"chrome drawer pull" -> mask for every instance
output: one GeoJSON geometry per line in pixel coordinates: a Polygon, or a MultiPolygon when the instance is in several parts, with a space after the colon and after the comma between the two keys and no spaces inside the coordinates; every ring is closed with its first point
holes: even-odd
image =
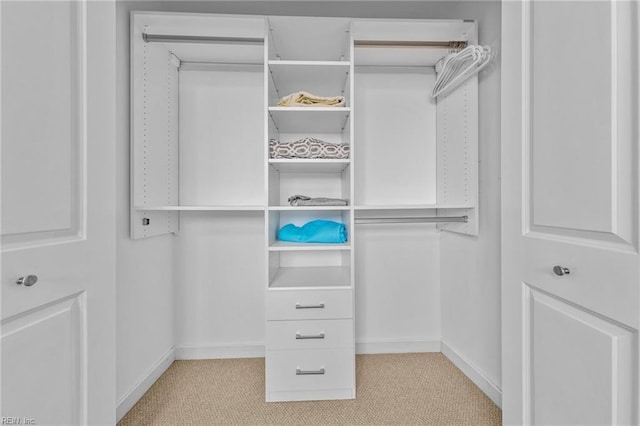
{"type": "Polygon", "coordinates": [[[16,282],[16,284],[24,286],[29,287],[35,284],[38,280],[38,276],[36,275],[26,275],[28,276],[20,277],[16,282]]]}
{"type": "Polygon", "coordinates": [[[323,339],[325,338],[325,334],[324,332],[317,335],[301,335],[300,333],[296,333],[296,338],[297,340],[308,339],[323,339]]]}
{"type": "Polygon", "coordinates": [[[296,309],[321,309],[325,308],[325,304],[323,303],[321,303],[317,305],[302,305],[297,303],[295,306],[296,309]]]}
{"type": "Polygon", "coordinates": [[[318,370],[306,370],[296,369],[296,375],[323,375],[325,374],[325,370],[326,369],[322,368],[318,370]]]}
{"type": "Polygon", "coordinates": [[[557,265],[553,267],[553,271],[555,275],[560,276],[562,276],[570,274],[570,269],[568,268],[557,265]]]}

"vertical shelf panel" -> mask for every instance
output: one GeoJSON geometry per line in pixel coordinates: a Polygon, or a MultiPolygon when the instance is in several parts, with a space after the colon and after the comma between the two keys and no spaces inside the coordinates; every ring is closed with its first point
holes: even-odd
{"type": "MultiPolygon", "coordinates": [[[[443,99],[438,99],[437,116],[437,196],[438,204],[478,206],[478,85],[477,76],[473,76],[443,99]]],[[[478,208],[465,212],[469,217],[469,222],[465,224],[443,224],[438,227],[443,230],[471,235],[478,235],[478,208]]]]}
{"type": "MultiPolygon", "coordinates": [[[[179,147],[180,134],[179,115],[180,87],[179,67],[183,64],[186,68],[205,70],[211,68],[211,63],[231,62],[247,64],[261,64],[264,51],[258,40],[264,36],[265,18],[245,17],[229,17],[201,14],[175,14],[144,12],[133,12],[131,16],[131,193],[131,237],[135,239],[178,232],[180,214],[176,211],[165,212],[136,210],[135,206],[180,206],[179,183],[179,147]],[[167,41],[145,42],[142,37],[143,32],[158,35],[232,38],[236,37],[257,39],[258,43],[253,43],[249,46],[220,43],[178,42],[167,41]]],[[[243,204],[224,199],[219,203],[209,200],[192,204],[243,204]]],[[[253,199],[259,201],[260,193],[253,199]]],[[[261,165],[259,153],[257,164],[261,165]]]]}
{"type": "Polygon", "coordinates": [[[177,232],[179,228],[179,212],[157,212],[137,211],[133,206],[156,205],[171,205],[178,203],[178,116],[179,86],[178,67],[179,61],[161,44],[145,43],[142,38],[142,29],[146,23],[144,16],[135,15],[132,36],[132,131],[131,156],[132,162],[131,185],[131,237],[135,239],[177,232]]]}

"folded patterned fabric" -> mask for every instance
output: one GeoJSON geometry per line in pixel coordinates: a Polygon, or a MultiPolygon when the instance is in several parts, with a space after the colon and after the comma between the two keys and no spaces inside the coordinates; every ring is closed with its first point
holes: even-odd
{"type": "Polygon", "coordinates": [[[307,196],[301,195],[295,195],[288,198],[288,202],[289,202],[291,206],[346,206],[348,203],[348,201],[344,199],[331,198],[321,197],[312,198],[307,196]]]}
{"type": "Polygon", "coordinates": [[[315,220],[305,224],[301,228],[291,224],[287,224],[280,229],[277,236],[279,240],[293,242],[320,243],[345,243],[347,240],[347,234],[345,225],[337,222],[324,220],[315,220]]]}
{"type": "Polygon", "coordinates": [[[304,91],[300,91],[287,95],[280,99],[278,106],[295,107],[341,107],[345,106],[345,97],[343,96],[324,97],[315,95],[304,91]]]}
{"type": "Polygon", "coordinates": [[[314,138],[307,137],[293,142],[283,142],[273,139],[269,140],[269,157],[275,159],[301,158],[318,159],[348,159],[350,150],[349,144],[335,144],[322,141],[314,138]]]}

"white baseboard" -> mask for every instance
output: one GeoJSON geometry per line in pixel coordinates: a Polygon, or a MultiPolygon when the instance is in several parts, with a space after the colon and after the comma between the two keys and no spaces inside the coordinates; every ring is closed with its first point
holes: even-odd
{"type": "Polygon", "coordinates": [[[233,344],[210,346],[180,346],[176,347],[176,360],[182,360],[218,359],[237,358],[253,358],[265,356],[265,348],[263,343],[248,343],[246,344],[233,344]]]}
{"type": "Polygon", "coordinates": [[[409,353],[432,352],[441,352],[441,341],[438,337],[437,339],[424,339],[420,340],[406,339],[356,339],[356,354],[373,354],[396,353],[409,353]]]}
{"type": "Polygon", "coordinates": [[[458,368],[484,392],[498,407],[502,408],[502,394],[501,389],[451,347],[444,342],[442,342],[442,353],[458,368]]]}
{"type": "Polygon", "coordinates": [[[149,389],[169,367],[176,358],[174,347],[163,356],[141,380],[120,399],[118,401],[116,414],[117,416],[117,421],[120,421],[126,414],[142,397],[149,389]]]}
{"type": "MultiPolygon", "coordinates": [[[[265,348],[263,344],[259,343],[248,343],[246,344],[234,344],[210,346],[179,346],[175,348],[175,359],[180,360],[241,358],[265,357],[265,348]]],[[[363,354],[400,353],[429,352],[441,352],[441,343],[440,339],[425,339],[421,340],[407,339],[362,339],[356,341],[356,353],[363,354]]]]}

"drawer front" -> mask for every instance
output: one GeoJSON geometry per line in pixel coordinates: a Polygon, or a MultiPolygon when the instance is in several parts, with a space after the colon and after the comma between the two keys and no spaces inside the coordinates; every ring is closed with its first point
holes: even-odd
{"type": "Polygon", "coordinates": [[[355,361],[354,348],[348,349],[308,350],[274,351],[267,351],[266,358],[266,383],[268,392],[343,389],[352,389],[354,385],[354,369],[355,361]]]}
{"type": "Polygon", "coordinates": [[[350,348],[354,346],[353,327],[353,320],[349,319],[341,319],[339,320],[313,320],[291,321],[268,321],[266,329],[266,350],[311,349],[350,348]]]}
{"type": "Polygon", "coordinates": [[[343,290],[273,291],[268,291],[266,312],[268,320],[288,320],[311,319],[349,319],[353,317],[352,298],[352,290],[343,290]]]}

